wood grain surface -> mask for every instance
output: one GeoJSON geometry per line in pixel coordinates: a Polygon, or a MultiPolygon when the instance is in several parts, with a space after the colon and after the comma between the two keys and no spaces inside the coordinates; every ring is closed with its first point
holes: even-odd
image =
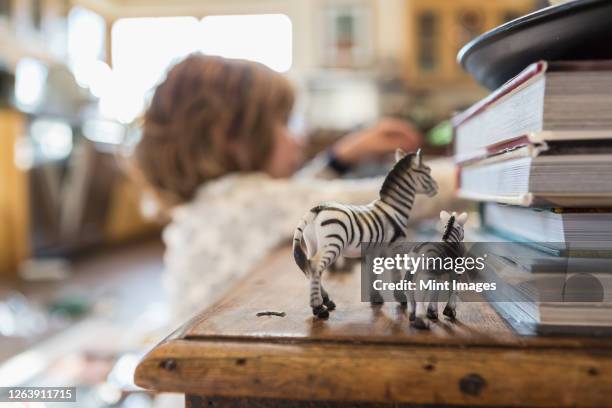
{"type": "Polygon", "coordinates": [[[314,320],[307,303],[308,291],[307,281],[295,266],[288,247],[275,253],[264,265],[226,294],[222,301],[193,320],[169,337],[145,357],[136,371],[136,383],[149,389],[215,397],[390,403],[485,406],[573,406],[598,407],[612,405],[612,342],[608,339],[522,337],[515,335],[486,303],[465,303],[458,305],[458,322],[439,321],[427,333],[412,328],[404,311],[395,304],[373,307],[359,300],[359,273],[325,276],[324,283],[338,307],[327,321],[314,320]],[[284,316],[256,316],[263,311],[285,312],[284,316]]]}
{"type": "Polygon", "coordinates": [[[611,346],[611,339],[526,337],[515,335],[488,303],[461,303],[458,307],[456,323],[442,319],[433,324],[430,331],[423,331],[411,327],[405,310],[396,303],[374,306],[360,300],[360,271],[326,274],[322,281],[338,308],[331,313],[329,320],[318,320],[313,318],[308,302],[309,295],[308,282],[294,263],[290,248],[281,248],[266,263],[229,292],[219,304],[203,313],[181,332],[182,338],[189,339],[222,338],[233,339],[293,341],[315,341],[422,344],[510,346],[552,346],[556,347],[611,346]],[[270,316],[257,317],[257,313],[266,311],[284,312],[286,317],[270,316]]]}
{"type": "Polygon", "coordinates": [[[612,353],[600,351],[526,350],[477,347],[467,348],[452,348],[429,346],[418,346],[319,344],[280,344],[227,341],[201,341],[195,348],[192,341],[176,340],[162,345],[151,353],[137,369],[137,384],[160,391],[186,392],[192,394],[233,397],[284,398],[300,400],[324,400],[421,403],[426,404],[459,404],[487,406],[573,406],[600,407],[609,405],[612,391],[612,353]]]}

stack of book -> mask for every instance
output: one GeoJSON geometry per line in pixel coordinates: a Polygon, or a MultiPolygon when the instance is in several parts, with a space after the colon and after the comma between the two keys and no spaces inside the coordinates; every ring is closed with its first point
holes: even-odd
{"type": "MultiPolygon", "coordinates": [[[[554,257],[563,257],[566,267],[559,271],[566,283],[560,290],[567,294],[567,283],[575,275],[593,277],[597,289],[595,299],[556,298],[551,303],[535,296],[516,295],[522,301],[512,302],[506,291],[502,302],[491,293],[493,304],[514,327],[529,327],[539,332],[578,332],[577,328],[596,328],[603,332],[612,327],[612,295],[604,285],[612,274],[612,262],[591,272],[579,265],[592,265],[592,258],[610,259],[612,252],[612,61],[582,61],[577,62],[539,62],[531,65],[490,95],[453,119],[455,142],[455,158],[458,165],[459,193],[461,197],[481,202],[481,217],[483,229],[501,239],[530,245],[545,254],[550,265],[555,265],[554,257]],[[567,269],[567,261],[577,266],[573,270],[567,269]]],[[[503,275],[489,278],[514,282],[508,286],[517,291],[516,278],[526,283],[531,278],[533,259],[524,258],[503,268],[503,275]]],[[[507,261],[508,255],[499,259],[507,261]]]]}

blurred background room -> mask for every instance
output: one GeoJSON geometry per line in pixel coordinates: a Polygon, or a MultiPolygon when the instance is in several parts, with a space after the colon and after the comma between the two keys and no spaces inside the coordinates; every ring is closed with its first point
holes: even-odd
{"type": "MultiPolygon", "coordinates": [[[[409,120],[425,135],[423,149],[427,156],[448,156],[451,152],[452,133],[448,118],[488,94],[457,65],[456,54],[461,47],[483,32],[548,4],[535,0],[0,0],[0,385],[78,385],[80,406],[145,407],[163,403],[133,386],[133,370],[141,355],[169,332],[169,318],[161,281],[164,248],[159,235],[164,222],[126,174],[126,158],[139,138],[141,116],[156,84],[163,79],[167,68],[192,52],[258,61],[288,76],[297,89],[297,100],[289,127],[302,136],[310,158],[330,145],[339,137],[388,116],[409,120]]],[[[364,174],[381,174],[387,167],[357,169],[364,174]]]]}

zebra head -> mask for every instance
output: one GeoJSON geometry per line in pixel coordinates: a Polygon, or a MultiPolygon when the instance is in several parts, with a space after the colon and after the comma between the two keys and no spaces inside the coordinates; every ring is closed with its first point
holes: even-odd
{"type": "Polygon", "coordinates": [[[459,215],[455,212],[450,213],[446,211],[441,211],[440,218],[439,228],[443,235],[442,237],[442,241],[449,242],[461,242],[464,238],[464,229],[463,227],[468,218],[468,214],[464,212],[459,215]]]}
{"type": "Polygon", "coordinates": [[[406,166],[409,174],[414,182],[415,192],[425,194],[430,197],[436,195],[438,191],[438,186],[431,174],[431,168],[423,163],[421,153],[421,149],[418,149],[416,153],[412,153],[408,154],[400,149],[396,149],[396,162],[407,160],[409,160],[409,166],[406,166]]]}

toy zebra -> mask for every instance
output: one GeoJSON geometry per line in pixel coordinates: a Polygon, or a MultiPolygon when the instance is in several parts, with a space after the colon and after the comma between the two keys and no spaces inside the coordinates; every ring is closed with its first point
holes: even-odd
{"type": "Polygon", "coordinates": [[[295,230],[293,246],[294,259],[299,267],[310,280],[310,306],[314,315],[320,318],[327,318],[329,314],[336,306],[321,284],[321,275],[341,254],[350,259],[361,257],[361,243],[390,243],[404,237],[410,214],[416,194],[426,194],[431,197],[437,193],[439,187],[431,175],[431,169],[422,162],[420,150],[415,153],[407,154],[398,149],[396,153],[396,163],[383,182],[380,192],[380,198],[366,205],[346,205],[338,203],[324,203],[313,208],[304,216],[295,230]]]}
{"type": "MultiPolygon", "coordinates": [[[[407,280],[413,279],[417,283],[416,290],[407,292],[410,308],[410,319],[414,327],[421,329],[429,329],[429,320],[438,320],[438,300],[439,290],[421,290],[418,282],[433,279],[439,282],[445,274],[449,282],[448,302],[442,313],[453,321],[456,315],[457,294],[452,285],[457,281],[460,274],[454,271],[440,270],[428,270],[422,267],[410,275],[410,270],[406,276],[407,280]],[[427,302],[427,309],[424,308],[427,302]]],[[[442,243],[424,243],[419,245],[412,250],[413,253],[423,254],[427,258],[452,258],[464,256],[465,248],[463,243],[464,233],[464,225],[468,216],[465,212],[457,216],[455,212],[451,214],[443,210],[440,214],[440,221],[439,225],[442,233],[442,243]]]]}

